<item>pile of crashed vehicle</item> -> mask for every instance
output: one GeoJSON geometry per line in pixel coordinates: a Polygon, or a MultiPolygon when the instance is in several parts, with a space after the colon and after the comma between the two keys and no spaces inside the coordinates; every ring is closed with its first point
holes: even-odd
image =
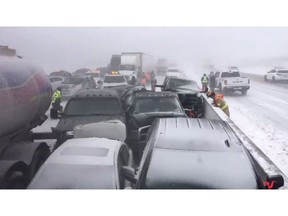
{"type": "MultiPolygon", "coordinates": [[[[107,75],[107,80],[96,82],[100,86],[85,87],[70,95],[64,110],[56,127],[52,128],[52,132],[33,132],[32,129],[42,124],[47,118],[46,113],[51,103],[52,89],[49,79],[41,69],[32,66],[17,56],[15,51],[6,47],[0,47],[0,75],[1,80],[0,97],[1,102],[8,101],[10,103],[0,103],[1,107],[0,118],[2,122],[0,126],[0,188],[57,189],[241,189],[272,189],[283,188],[287,177],[278,172],[272,174],[267,172],[254,155],[243,143],[245,138],[241,138],[228,122],[222,119],[210,104],[205,94],[201,93],[195,81],[167,75],[163,83],[157,86],[162,91],[152,91],[141,85],[122,82],[125,77],[118,74],[107,75]],[[51,153],[46,142],[47,139],[57,140],[51,153]],[[118,85],[114,78],[121,81],[118,85]],[[18,75],[22,79],[15,79],[18,75]]],[[[72,76],[67,76],[67,83],[81,83],[82,78],[72,81],[72,76]]]]}
{"type": "Polygon", "coordinates": [[[205,115],[204,104],[204,95],[200,93],[200,89],[195,81],[181,78],[167,76],[162,85],[156,86],[162,88],[159,92],[151,91],[140,85],[122,85],[97,89],[90,89],[82,90],[73,95],[68,101],[59,122],[53,131],[57,136],[57,142],[55,150],[38,171],[28,187],[30,189],[133,189],[244,189],[271,188],[278,188],[284,185],[282,175],[270,176],[263,174],[263,170],[246,149],[230,127],[225,121],[209,119],[205,115]]]}

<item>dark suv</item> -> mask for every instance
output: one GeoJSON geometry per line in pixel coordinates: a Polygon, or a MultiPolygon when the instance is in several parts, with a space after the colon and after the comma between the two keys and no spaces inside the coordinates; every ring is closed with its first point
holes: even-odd
{"type": "Polygon", "coordinates": [[[203,116],[203,104],[204,102],[202,94],[200,93],[200,89],[197,83],[193,80],[183,79],[172,77],[166,77],[163,83],[163,85],[158,85],[156,86],[161,87],[162,91],[171,91],[177,93],[182,106],[185,110],[186,114],[190,117],[196,117],[198,118],[203,116]]]}
{"type": "Polygon", "coordinates": [[[135,154],[136,164],[138,159],[140,159],[142,151],[145,145],[146,141],[146,135],[151,125],[156,118],[187,117],[180,103],[176,94],[169,92],[158,92],[144,91],[142,92],[136,92],[132,97],[132,102],[126,113],[127,125],[127,141],[130,145],[135,154]]]}
{"type": "Polygon", "coordinates": [[[67,138],[67,132],[72,133],[75,126],[80,125],[110,120],[121,120],[125,125],[125,114],[123,110],[119,95],[115,90],[83,90],[74,95],[67,103],[63,114],[55,129],[56,134],[58,135],[58,139],[57,146],[63,143],[67,138]]]}
{"type": "Polygon", "coordinates": [[[283,178],[280,174],[269,176],[260,166],[241,142],[226,122],[219,120],[198,119],[186,118],[164,118],[155,120],[149,132],[150,136],[145,148],[137,174],[133,176],[133,167],[124,167],[123,172],[128,180],[128,178],[135,184],[135,188],[146,189],[258,189],[271,188],[275,189],[283,186],[284,182],[283,178]]]}

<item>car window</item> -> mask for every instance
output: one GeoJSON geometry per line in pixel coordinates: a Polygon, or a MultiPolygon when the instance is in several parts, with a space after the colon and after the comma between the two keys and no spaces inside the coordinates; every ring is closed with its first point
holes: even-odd
{"type": "Polygon", "coordinates": [[[73,99],[69,101],[65,109],[65,115],[70,116],[77,115],[75,116],[100,115],[120,115],[122,111],[121,108],[120,104],[116,98],[105,98],[97,97],[97,98],[90,99],[92,98],[78,99],[73,99]]]}
{"type": "Polygon", "coordinates": [[[288,74],[288,70],[279,70],[278,73],[288,74]]]}
{"type": "Polygon", "coordinates": [[[139,113],[158,112],[182,112],[181,106],[175,97],[154,97],[152,98],[137,98],[135,106],[134,113],[139,113]]]}
{"type": "Polygon", "coordinates": [[[179,70],[177,69],[168,69],[168,72],[179,72],[179,70]]]}
{"type": "Polygon", "coordinates": [[[63,79],[59,77],[52,77],[54,78],[50,78],[50,80],[51,82],[62,81],[63,79]]]}
{"type": "Polygon", "coordinates": [[[222,78],[227,77],[240,77],[240,73],[238,72],[222,72],[222,78]]]}
{"type": "Polygon", "coordinates": [[[121,83],[126,81],[124,77],[125,76],[106,76],[104,80],[105,83],[121,83]]]}
{"type": "Polygon", "coordinates": [[[186,80],[174,79],[170,79],[170,80],[167,85],[168,88],[173,89],[179,88],[186,89],[194,90],[198,90],[198,86],[196,82],[191,80],[186,80]]]}
{"type": "Polygon", "coordinates": [[[119,70],[129,70],[134,71],[135,69],[135,65],[120,65],[119,70]]]}

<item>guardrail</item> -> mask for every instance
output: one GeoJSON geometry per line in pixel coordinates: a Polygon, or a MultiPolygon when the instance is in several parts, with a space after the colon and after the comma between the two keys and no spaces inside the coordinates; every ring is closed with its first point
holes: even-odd
{"type": "Polygon", "coordinates": [[[227,122],[234,132],[238,137],[243,144],[250,153],[254,159],[255,159],[268,175],[273,175],[280,174],[283,176],[284,182],[284,186],[279,189],[288,189],[288,178],[262,151],[250,138],[246,136],[244,132],[228,117],[226,115],[221,109],[217,107],[213,107],[213,106],[206,96],[207,95],[203,94],[204,100],[204,118],[209,119],[221,120],[227,122]]]}

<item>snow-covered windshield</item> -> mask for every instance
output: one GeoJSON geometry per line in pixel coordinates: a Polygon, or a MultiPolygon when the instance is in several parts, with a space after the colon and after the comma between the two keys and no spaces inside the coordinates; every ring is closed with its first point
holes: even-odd
{"type": "Polygon", "coordinates": [[[139,113],[158,112],[176,112],[181,113],[182,111],[181,107],[179,103],[176,98],[172,97],[160,97],[162,98],[156,97],[152,97],[154,98],[138,98],[135,106],[134,113],[139,113]]]}
{"type": "Polygon", "coordinates": [[[104,80],[105,83],[122,83],[127,81],[125,79],[124,76],[106,76],[104,80]]]}
{"type": "Polygon", "coordinates": [[[194,90],[198,91],[199,90],[198,86],[196,82],[191,80],[172,79],[171,79],[168,84],[168,88],[173,89],[185,89],[194,90]]]}
{"type": "Polygon", "coordinates": [[[65,110],[65,115],[70,116],[77,116],[98,115],[120,115],[121,113],[121,108],[119,103],[117,99],[111,98],[104,98],[98,97],[94,99],[89,98],[81,99],[74,99],[68,102],[68,103],[65,110]]]}

